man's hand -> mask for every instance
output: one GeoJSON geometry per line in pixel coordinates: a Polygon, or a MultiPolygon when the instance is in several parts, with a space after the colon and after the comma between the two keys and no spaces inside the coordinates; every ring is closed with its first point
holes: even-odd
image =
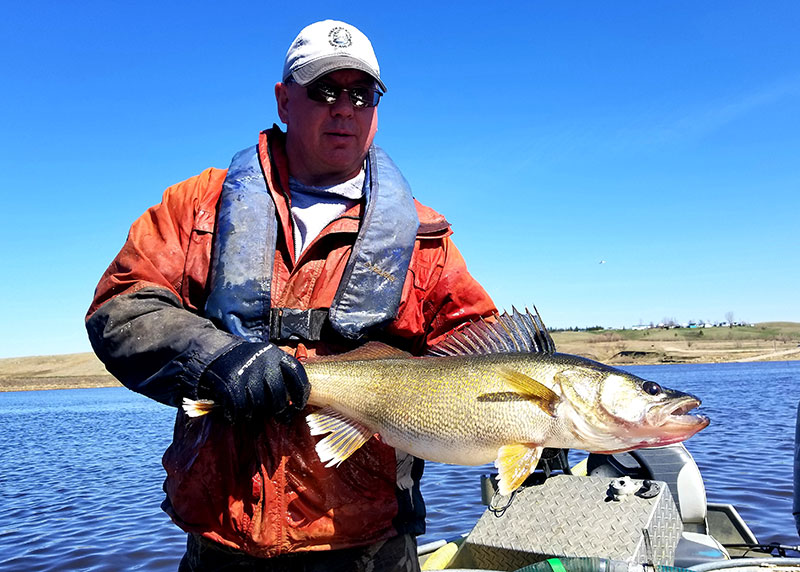
{"type": "Polygon", "coordinates": [[[308,399],[310,388],[305,370],[297,360],[271,343],[260,343],[244,342],[234,347],[214,360],[208,367],[201,378],[198,391],[200,397],[208,396],[223,406],[226,418],[231,422],[262,416],[275,416],[286,419],[303,409],[308,399]]]}

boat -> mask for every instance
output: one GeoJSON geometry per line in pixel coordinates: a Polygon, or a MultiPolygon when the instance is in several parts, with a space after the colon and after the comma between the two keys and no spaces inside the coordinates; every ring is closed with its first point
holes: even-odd
{"type": "MultiPolygon", "coordinates": [[[[452,539],[442,539],[419,547],[418,553],[422,570],[513,570],[521,572],[620,572],[692,570],[696,572],[731,570],[738,572],[771,569],[800,572],[800,547],[760,543],[733,505],[707,502],[703,480],[696,463],[683,443],[614,454],[590,454],[575,466],[570,466],[567,450],[547,450],[537,469],[520,488],[508,497],[500,496],[496,488],[496,475],[482,476],[481,497],[487,508],[469,532],[452,539]]],[[[799,411],[795,460],[795,515],[800,533],[800,417],[799,411]]]]}

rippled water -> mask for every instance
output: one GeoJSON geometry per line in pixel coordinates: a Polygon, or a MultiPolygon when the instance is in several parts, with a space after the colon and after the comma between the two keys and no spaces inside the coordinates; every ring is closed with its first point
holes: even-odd
{"type": "Polygon", "coordinates": [[[800,361],[758,363],[647,366],[625,369],[659,382],[664,385],[693,393],[703,399],[701,411],[711,418],[711,425],[686,442],[702,473],[710,502],[728,502],[736,507],[760,541],[800,544],[792,513],[794,442],[800,389],[800,361]]]}
{"type": "Polygon", "coordinates": [[[0,395],[0,556],[0,570],[174,570],[184,539],[159,509],[163,470],[160,465],[160,457],[170,438],[174,412],[122,388],[8,393],[0,395]]]}
{"type": "MultiPolygon", "coordinates": [[[[159,459],[170,440],[174,411],[121,388],[106,389],[0,393],[0,571],[93,570],[175,570],[186,538],[159,509],[163,474],[159,459]]],[[[687,443],[704,476],[710,501],[734,503],[760,540],[799,544],[791,514],[793,441],[800,376],[800,362],[777,363],[645,366],[626,369],[670,387],[692,392],[704,399],[703,411],[712,418],[712,425],[687,443]]],[[[489,466],[468,468],[429,464],[422,483],[429,510],[428,531],[422,542],[467,531],[481,512],[479,478],[493,469],[489,466]]]]}

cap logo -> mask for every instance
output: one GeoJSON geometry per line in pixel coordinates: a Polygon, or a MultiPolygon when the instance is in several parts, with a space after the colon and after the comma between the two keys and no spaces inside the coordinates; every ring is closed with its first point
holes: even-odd
{"type": "Polygon", "coordinates": [[[328,38],[329,44],[335,48],[349,48],[352,44],[352,38],[350,32],[346,29],[342,27],[335,27],[330,32],[328,38]]]}

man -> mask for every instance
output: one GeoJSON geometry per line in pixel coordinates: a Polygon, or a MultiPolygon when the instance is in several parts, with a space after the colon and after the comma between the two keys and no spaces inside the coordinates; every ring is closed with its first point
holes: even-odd
{"type": "Polygon", "coordinates": [[[163,457],[166,472],[164,511],[190,536],[180,570],[219,570],[237,566],[261,570],[416,570],[415,536],[424,532],[424,506],[418,489],[423,463],[373,438],[337,469],[320,464],[303,412],[310,388],[301,362],[319,355],[342,353],[375,338],[420,355],[457,326],[495,311],[490,298],[470,275],[450,238],[449,224],[441,215],[415,201],[404,178],[384,152],[372,144],[377,129],[377,106],[385,88],[371,43],[357,28],[343,22],[323,21],[304,28],[287,51],[281,83],[275,85],[278,113],[287,133],[276,126],[260,134],[258,144],[237,154],[227,170],[210,169],[166,190],[162,201],[133,223],[127,241],[99,283],[86,320],[92,346],[108,368],[125,386],[175,408],[185,399],[207,398],[223,405],[222,411],[191,420],[178,408],[173,442],[163,457]]]}

